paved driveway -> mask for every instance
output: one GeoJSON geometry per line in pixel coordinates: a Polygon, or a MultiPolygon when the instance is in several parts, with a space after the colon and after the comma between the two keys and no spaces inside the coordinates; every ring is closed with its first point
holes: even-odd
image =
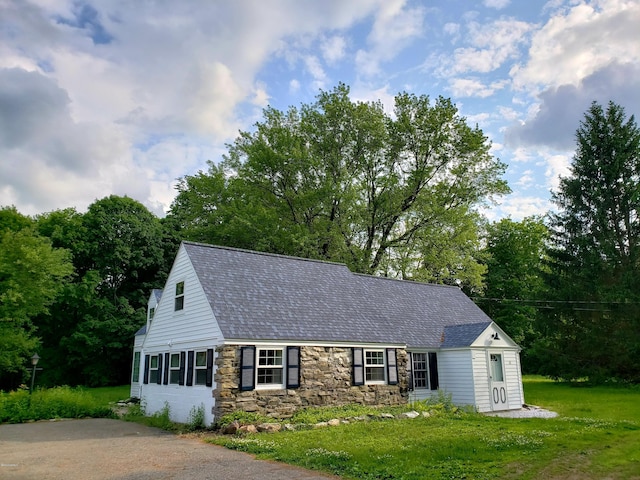
{"type": "Polygon", "coordinates": [[[247,454],[204,443],[197,439],[178,436],[134,423],[108,419],[84,419],[9,425],[0,425],[0,479],[66,479],[70,480],[111,479],[141,480],[146,479],[206,479],[227,480],[274,479],[280,480],[297,479],[305,480],[335,478],[273,462],[257,460],[247,454]]]}

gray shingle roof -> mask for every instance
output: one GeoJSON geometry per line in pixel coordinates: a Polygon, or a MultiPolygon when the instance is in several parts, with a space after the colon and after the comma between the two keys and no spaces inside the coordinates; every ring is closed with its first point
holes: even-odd
{"type": "Polygon", "coordinates": [[[485,323],[492,321],[459,288],[354,274],[345,265],[194,243],[184,242],[184,246],[211,306],[225,338],[230,339],[404,344],[410,347],[439,348],[445,326],[485,323]]]}
{"type": "Polygon", "coordinates": [[[471,324],[455,325],[446,326],[444,330],[444,339],[441,345],[442,348],[447,348],[466,347],[470,346],[491,323],[490,321],[471,324]]]}

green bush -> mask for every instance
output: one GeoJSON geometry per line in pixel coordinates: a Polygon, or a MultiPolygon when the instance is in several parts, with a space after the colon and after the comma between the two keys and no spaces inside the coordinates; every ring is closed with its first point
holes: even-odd
{"type": "Polygon", "coordinates": [[[21,390],[4,393],[0,393],[0,423],[19,423],[31,421],[60,418],[81,418],[85,417],[104,418],[115,418],[115,414],[109,407],[102,404],[86,391],[79,388],[73,388],[66,386],[35,390],[31,396],[27,390],[21,390]]]}

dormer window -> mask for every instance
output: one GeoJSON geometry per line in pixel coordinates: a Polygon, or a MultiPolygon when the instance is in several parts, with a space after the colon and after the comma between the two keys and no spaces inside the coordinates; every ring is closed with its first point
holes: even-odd
{"type": "Polygon", "coordinates": [[[174,310],[179,311],[184,309],[184,282],[185,281],[176,283],[175,296],[175,306],[174,310]]]}
{"type": "Polygon", "coordinates": [[[153,307],[149,309],[149,320],[151,321],[153,319],[155,312],[155,307],[154,309],[153,307]]]}

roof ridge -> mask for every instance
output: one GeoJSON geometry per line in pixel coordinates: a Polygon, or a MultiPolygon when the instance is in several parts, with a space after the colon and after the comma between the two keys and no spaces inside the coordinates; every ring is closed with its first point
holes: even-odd
{"type": "Polygon", "coordinates": [[[453,285],[440,284],[416,280],[395,278],[391,277],[386,277],[373,275],[364,273],[352,272],[355,275],[368,278],[384,280],[392,281],[410,284],[421,285],[426,285],[430,286],[461,290],[460,287],[453,285]]]}
{"type": "Polygon", "coordinates": [[[344,267],[352,273],[345,263],[337,262],[326,260],[301,257],[289,255],[258,251],[234,247],[210,244],[199,242],[189,241],[183,240],[181,243],[202,247],[218,249],[250,254],[286,259],[317,263],[340,266],[344,267]]]}

